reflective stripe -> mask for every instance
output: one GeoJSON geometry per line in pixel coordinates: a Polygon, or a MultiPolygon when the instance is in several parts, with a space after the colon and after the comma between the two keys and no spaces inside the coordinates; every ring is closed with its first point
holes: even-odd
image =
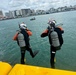
{"type": "Polygon", "coordinates": [[[55,53],[53,50],[52,53],[55,53]]]}

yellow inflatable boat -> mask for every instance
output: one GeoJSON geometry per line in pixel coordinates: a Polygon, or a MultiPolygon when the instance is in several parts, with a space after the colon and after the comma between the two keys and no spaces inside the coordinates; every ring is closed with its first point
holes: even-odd
{"type": "Polygon", "coordinates": [[[28,65],[17,64],[13,67],[9,64],[5,62],[0,62],[0,75],[76,75],[76,72],[70,71],[61,70],[48,68],[41,67],[28,65]]]}

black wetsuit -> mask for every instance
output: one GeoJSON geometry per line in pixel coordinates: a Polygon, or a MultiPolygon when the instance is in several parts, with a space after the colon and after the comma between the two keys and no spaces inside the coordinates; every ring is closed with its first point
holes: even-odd
{"type": "MultiPolygon", "coordinates": [[[[55,47],[52,46],[52,43],[50,35],[50,28],[48,26],[47,30],[48,28],[48,32],[47,33],[43,33],[42,32],[41,37],[45,37],[48,36],[50,45],[50,49],[51,57],[50,55],[51,59],[50,57],[50,63],[52,68],[55,68],[55,64],[54,60],[57,49],[56,51],[55,47]]],[[[62,32],[63,34],[64,32],[64,31],[57,27],[56,27],[53,29],[57,32],[60,44],[60,48],[62,46],[63,42],[62,32]]]]}
{"type": "MultiPolygon", "coordinates": [[[[24,36],[24,38],[26,46],[22,47],[20,47],[21,53],[21,64],[24,64],[25,63],[24,58],[25,58],[25,54],[26,50],[29,51],[31,56],[34,57],[34,55],[30,46],[29,41],[29,36],[27,32],[23,29],[21,29],[21,32],[24,36]]],[[[18,42],[18,38],[17,41],[18,45],[19,43],[18,42]]]]}

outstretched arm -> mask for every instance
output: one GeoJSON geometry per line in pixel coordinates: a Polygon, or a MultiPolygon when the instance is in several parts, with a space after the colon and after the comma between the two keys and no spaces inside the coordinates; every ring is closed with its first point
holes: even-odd
{"type": "Polygon", "coordinates": [[[14,41],[17,41],[18,33],[16,33],[13,38],[14,41]]]}
{"type": "Polygon", "coordinates": [[[64,31],[62,27],[58,26],[58,28],[62,31],[60,32],[64,33],[64,31]]]}
{"type": "Polygon", "coordinates": [[[41,35],[41,37],[45,37],[48,36],[48,29],[46,29],[41,35]]]}
{"type": "Polygon", "coordinates": [[[29,36],[32,36],[32,32],[29,30],[25,31],[27,32],[29,36]]]}

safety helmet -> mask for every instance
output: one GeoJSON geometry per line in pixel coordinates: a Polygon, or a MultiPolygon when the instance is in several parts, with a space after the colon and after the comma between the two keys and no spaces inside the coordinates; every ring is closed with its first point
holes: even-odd
{"type": "Polygon", "coordinates": [[[27,28],[26,24],[23,23],[19,25],[20,29],[26,29],[27,28]]]}
{"type": "Polygon", "coordinates": [[[48,24],[50,24],[54,23],[55,25],[56,21],[54,20],[49,20],[48,24]]]}
{"type": "Polygon", "coordinates": [[[54,20],[49,20],[48,24],[53,27],[55,27],[55,25],[56,21],[54,20]]]}

